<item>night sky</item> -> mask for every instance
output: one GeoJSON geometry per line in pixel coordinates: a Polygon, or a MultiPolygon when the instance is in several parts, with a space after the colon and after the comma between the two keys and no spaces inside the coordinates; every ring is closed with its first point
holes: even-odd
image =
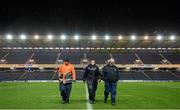
{"type": "Polygon", "coordinates": [[[52,1],[36,2],[31,1],[27,2],[14,2],[10,1],[7,3],[0,3],[0,34],[4,34],[8,33],[17,34],[23,33],[30,34],[48,34],[46,33],[59,34],[64,33],[69,35],[77,33],[81,35],[93,35],[91,34],[104,35],[104,34],[117,35],[119,34],[126,35],[132,34],[141,35],[147,34],[152,35],[161,34],[165,35],[174,34],[180,35],[180,2],[173,0],[164,1],[152,0],[147,1],[147,0],[136,2],[132,0],[121,1],[119,2],[111,0],[105,2],[81,1],[75,0],[63,2],[54,2],[52,1]]]}

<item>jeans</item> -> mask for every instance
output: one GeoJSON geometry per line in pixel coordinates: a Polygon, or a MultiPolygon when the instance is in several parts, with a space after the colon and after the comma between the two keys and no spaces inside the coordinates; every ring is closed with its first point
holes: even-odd
{"type": "Polygon", "coordinates": [[[105,87],[104,96],[106,101],[108,98],[109,93],[111,93],[111,102],[114,103],[115,103],[116,99],[116,92],[117,94],[116,90],[117,86],[117,82],[112,82],[114,83],[110,82],[105,82],[105,87]]]}
{"type": "Polygon", "coordinates": [[[59,90],[60,88],[62,100],[66,102],[69,102],[70,92],[71,94],[72,83],[65,84],[61,83],[60,82],[59,90]]]}

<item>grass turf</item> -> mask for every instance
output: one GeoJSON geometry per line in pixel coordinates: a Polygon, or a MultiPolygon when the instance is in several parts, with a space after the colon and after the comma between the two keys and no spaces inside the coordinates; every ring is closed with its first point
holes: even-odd
{"type": "MultiPolygon", "coordinates": [[[[86,109],[87,107],[86,102],[87,104],[85,86],[83,83],[77,82],[73,84],[72,92],[71,94],[70,103],[64,105],[60,104],[61,100],[58,89],[58,83],[49,83],[51,82],[43,83],[38,82],[40,83],[30,82],[32,83],[0,83],[0,109],[22,109],[20,108],[29,109],[35,109],[33,108],[40,109],[38,108],[47,109],[86,109]]],[[[117,101],[116,106],[112,106],[110,103],[110,96],[107,104],[103,104],[103,94],[104,88],[103,83],[99,84],[96,96],[96,100],[95,104],[92,105],[93,109],[120,109],[118,108],[132,109],[180,109],[180,82],[139,82],[135,83],[131,82],[127,83],[118,83],[117,94],[117,101]]]]}

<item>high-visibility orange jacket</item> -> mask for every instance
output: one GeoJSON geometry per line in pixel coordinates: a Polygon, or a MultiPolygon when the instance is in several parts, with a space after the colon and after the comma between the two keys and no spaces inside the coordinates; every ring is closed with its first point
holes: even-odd
{"type": "Polygon", "coordinates": [[[62,75],[63,81],[65,79],[65,75],[68,73],[70,73],[72,77],[72,80],[76,80],[76,75],[74,67],[72,64],[67,64],[69,65],[62,64],[61,66],[60,64],[59,71],[59,75],[62,75]]]}

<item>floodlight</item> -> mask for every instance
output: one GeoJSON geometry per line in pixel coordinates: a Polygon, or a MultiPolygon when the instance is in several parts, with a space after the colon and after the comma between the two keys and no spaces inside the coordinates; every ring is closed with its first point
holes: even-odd
{"type": "Polygon", "coordinates": [[[110,38],[107,34],[105,37],[105,40],[109,40],[110,38]]]}
{"type": "Polygon", "coordinates": [[[12,35],[8,34],[6,37],[6,39],[11,40],[12,39],[12,35]]]}
{"type": "Polygon", "coordinates": [[[145,35],[144,40],[148,40],[149,38],[150,37],[146,36],[145,35]]]}
{"type": "Polygon", "coordinates": [[[26,39],[26,35],[23,35],[23,33],[20,37],[21,41],[22,40],[26,39]]]}
{"type": "Polygon", "coordinates": [[[94,34],[92,37],[92,40],[96,40],[96,36],[94,34]]]}
{"type": "Polygon", "coordinates": [[[175,40],[175,36],[174,35],[170,36],[169,40],[170,39],[171,40],[175,40]]]}
{"type": "Polygon", "coordinates": [[[122,40],[122,36],[118,36],[118,39],[121,40],[122,40]]]}
{"type": "Polygon", "coordinates": [[[36,39],[39,39],[39,37],[40,36],[36,35],[35,34],[34,39],[38,40],[36,39]]]}
{"type": "Polygon", "coordinates": [[[162,40],[162,36],[159,35],[159,37],[158,35],[156,39],[158,40],[162,40]]]}
{"type": "Polygon", "coordinates": [[[47,37],[50,41],[51,39],[52,41],[53,37],[52,35],[48,35],[47,37]]]}
{"type": "Polygon", "coordinates": [[[79,40],[79,36],[77,35],[75,35],[74,38],[75,40],[79,40]]]}
{"type": "Polygon", "coordinates": [[[66,39],[66,36],[65,35],[61,35],[61,39],[64,40],[66,39]]]}
{"type": "Polygon", "coordinates": [[[132,35],[131,38],[131,40],[135,40],[136,38],[136,36],[132,35]]]}

